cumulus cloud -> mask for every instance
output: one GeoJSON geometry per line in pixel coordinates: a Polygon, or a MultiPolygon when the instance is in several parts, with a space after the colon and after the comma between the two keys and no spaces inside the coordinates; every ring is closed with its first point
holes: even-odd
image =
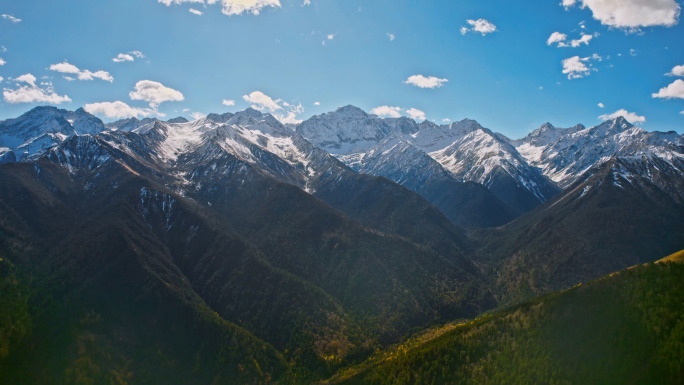
{"type": "Polygon", "coordinates": [[[223,99],[222,102],[223,105],[228,106],[233,106],[235,105],[235,101],[233,100],[223,99]]]}
{"type": "Polygon", "coordinates": [[[110,119],[121,119],[135,117],[146,117],[154,115],[159,115],[155,110],[147,108],[143,109],[132,107],[121,101],[117,101],[113,102],[107,102],[87,104],[83,108],[91,114],[103,116],[110,119]]]}
{"type": "Polygon", "coordinates": [[[8,20],[14,23],[18,23],[22,21],[21,19],[17,18],[12,15],[7,14],[3,14],[1,15],[0,15],[3,19],[8,20]]]}
{"type": "Polygon", "coordinates": [[[31,74],[30,73],[19,76],[15,80],[18,82],[22,83],[26,83],[34,87],[36,86],[35,81],[36,83],[37,78],[31,74]]]}
{"type": "Polygon", "coordinates": [[[634,29],[642,27],[661,26],[671,27],[677,24],[681,9],[678,3],[674,0],[563,0],[562,4],[567,9],[577,4],[583,8],[588,8],[593,12],[593,17],[604,25],[621,28],[634,29]]]}
{"type": "Polygon", "coordinates": [[[444,118],[443,120],[442,118],[442,122],[446,123],[450,123],[451,121],[452,120],[448,118],[444,118]]]}
{"type": "Polygon", "coordinates": [[[291,104],[280,99],[275,100],[267,95],[260,91],[255,91],[247,95],[243,95],[243,100],[251,104],[251,107],[260,111],[273,113],[273,116],[282,123],[287,124],[297,124],[303,122],[296,116],[303,114],[305,109],[302,104],[291,104]]]}
{"type": "Polygon", "coordinates": [[[601,108],[605,108],[605,105],[602,103],[598,103],[598,107],[601,108]]]}
{"type": "MultiPolygon", "coordinates": [[[[264,7],[268,7],[281,8],[280,0],[205,0],[179,0],[158,0],[159,3],[169,6],[173,4],[192,3],[212,5],[218,3],[222,4],[222,12],[227,15],[239,15],[245,13],[251,13],[254,15],[258,15],[264,7]]],[[[303,5],[307,4],[306,0],[303,5]]]]}
{"type": "Polygon", "coordinates": [[[304,107],[300,104],[296,105],[288,105],[289,109],[286,114],[276,114],[274,115],[281,123],[286,124],[298,124],[304,121],[296,117],[304,112],[304,107]]]}
{"type": "Polygon", "coordinates": [[[191,13],[199,16],[203,15],[203,12],[193,8],[190,8],[189,11],[191,13]]]}
{"type": "Polygon", "coordinates": [[[390,41],[394,41],[396,37],[395,35],[391,33],[387,33],[387,36],[390,41]]]}
{"type": "Polygon", "coordinates": [[[130,62],[134,61],[137,58],[144,58],[145,56],[142,52],[138,51],[131,51],[127,53],[119,53],[116,57],[112,59],[112,61],[117,63],[129,61],[130,62]]]}
{"type": "Polygon", "coordinates": [[[607,114],[599,116],[599,119],[604,120],[611,120],[620,117],[624,117],[628,121],[634,124],[643,123],[647,120],[644,116],[640,116],[633,112],[629,112],[625,109],[621,109],[611,114],[607,114]]]}
{"type": "Polygon", "coordinates": [[[146,101],[152,108],[156,109],[161,103],[169,101],[181,101],[185,99],[181,92],[165,86],[161,83],[148,80],[143,80],[136,83],[135,90],[130,92],[129,95],[132,100],[139,100],[146,101]]]}
{"type": "Polygon", "coordinates": [[[670,76],[673,76],[684,77],[684,65],[678,65],[673,68],[671,72],[666,75],[670,76]]]}
{"type": "Polygon", "coordinates": [[[593,38],[595,36],[588,34],[582,34],[581,38],[580,39],[572,40],[570,43],[571,47],[575,48],[580,46],[582,44],[589,45],[589,43],[593,38]]]}
{"type": "Polygon", "coordinates": [[[4,100],[9,103],[40,103],[59,104],[72,101],[67,95],[61,96],[54,92],[54,89],[51,83],[42,83],[40,86],[36,84],[36,77],[29,73],[18,77],[14,80],[19,83],[24,83],[24,85],[18,84],[16,89],[4,89],[3,94],[4,100]]]}
{"type": "Polygon", "coordinates": [[[666,87],[660,89],[658,93],[653,93],[652,96],[654,98],[673,99],[675,98],[684,99],[684,80],[678,79],[666,87]]]}
{"type": "Polygon", "coordinates": [[[567,35],[559,32],[553,32],[547,41],[547,45],[551,45],[557,43],[559,47],[564,47],[568,45],[565,42],[567,38],[567,35]]]}
{"type": "Polygon", "coordinates": [[[403,83],[413,85],[420,88],[428,88],[432,89],[442,87],[444,83],[448,82],[448,79],[442,79],[432,76],[426,77],[422,75],[412,75],[403,83]]]}
{"type": "Polygon", "coordinates": [[[564,47],[571,47],[576,48],[582,45],[582,44],[589,45],[589,43],[593,38],[597,36],[589,34],[582,34],[579,39],[567,40],[568,36],[565,34],[558,32],[553,32],[547,41],[547,45],[557,44],[557,47],[561,48],[564,47]]]}
{"type": "Polygon", "coordinates": [[[593,57],[588,57],[582,58],[578,56],[573,57],[569,58],[562,61],[563,69],[562,73],[567,75],[569,79],[575,79],[582,78],[586,76],[590,75],[591,71],[594,70],[589,62],[593,57]]]}
{"type": "Polygon", "coordinates": [[[375,108],[371,110],[371,113],[379,116],[382,117],[398,118],[401,117],[401,113],[402,109],[399,107],[384,106],[380,106],[375,108]]]}
{"type": "Polygon", "coordinates": [[[0,77],[0,82],[1,84],[4,79],[1,75],[0,77]]]}
{"type": "Polygon", "coordinates": [[[121,62],[130,61],[130,62],[134,61],[134,57],[132,55],[128,54],[121,53],[116,57],[111,60],[117,63],[121,62]]]}
{"type": "Polygon", "coordinates": [[[51,65],[49,69],[60,73],[71,74],[77,75],[78,80],[92,80],[96,78],[106,81],[113,82],[114,78],[107,72],[102,70],[98,71],[92,72],[88,70],[81,70],[77,67],[67,62],[60,63],[51,65]]]}
{"type": "Polygon", "coordinates": [[[314,102],[314,104],[313,102],[314,106],[319,106],[322,104],[319,102],[314,102]]]}
{"type": "Polygon", "coordinates": [[[302,4],[302,6],[310,5],[311,4],[310,0],[304,0],[302,4]]]}
{"type": "Polygon", "coordinates": [[[4,59],[0,58],[0,66],[2,66],[6,64],[6,61],[4,59]]]}
{"type": "Polygon", "coordinates": [[[206,118],[206,115],[202,113],[198,112],[194,112],[190,114],[191,118],[192,116],[194,120],[198,120],[206,118]]]}
{"type": "Polygon", "coordinates": [[[467,20],[467,23],[471,26],[470,28],[466,27],[461,27],[461,34],[465,35],[469,32],[476,32],[480,33],[484,36],[494,32],[498,29],[495,25],[485,19],[479,19],[477,20],[467,20]]]}
{"type": "Polygon", "coordinates": [[[408,116],[415,120],[419,121],[423,121],[426,120],[426,116],[425,112],[422,111],[414,108],[411,108],[405,111],[408,115],[408,116]]]}
{"type": "Polygon", "coordinates": [[[255,91],[247,95],[243,95],[243,100],[251,104],[252,108],[261,111],[267,111],[274,112],[283,108],[278,104],[279,100],[277,101],[274,100],[260,91],[255,91]]]}

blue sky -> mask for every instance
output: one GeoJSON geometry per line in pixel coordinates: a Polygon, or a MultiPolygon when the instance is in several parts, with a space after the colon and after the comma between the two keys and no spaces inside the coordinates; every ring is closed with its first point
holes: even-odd
{"type": "Polygon", "coordinates": [[[471,118],[496,131],[517,138],[548,121],[559,127],[599,124],[599,117],[621,111],[647,130],[684,132],[684,78],[671,73],[684,74],[684,55],[684,34],[677,0],[561,0],[515,2],[508,0],[309,0],[226,0],[119,0],[115,1],[51,0],[0,0],[0,74],[3,97],[0,101],[0,119],[15,117],[36,105],[53,104],[69,110],[84,106],[108,122],[122,116],[186,116],[240,110],[253,105],[286,121],[300,120],[350,104],[378,113],[410,115],[440,123],[471,118]],[[553,32],[560,38],[548,45],[553,32]],[[577,71],[563,73],[564,65],[577,71]]]}

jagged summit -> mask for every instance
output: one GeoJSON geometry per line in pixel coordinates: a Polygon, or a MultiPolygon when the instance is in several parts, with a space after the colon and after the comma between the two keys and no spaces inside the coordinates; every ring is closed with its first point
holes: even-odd
{"type": "Polygon", "coordinates": [[[179,116],[179,117],[174,118],[167,121],[167,123],[177,124],[180,123],[187,123],[188,121],[189,120],[183,117],[179,116]]]}

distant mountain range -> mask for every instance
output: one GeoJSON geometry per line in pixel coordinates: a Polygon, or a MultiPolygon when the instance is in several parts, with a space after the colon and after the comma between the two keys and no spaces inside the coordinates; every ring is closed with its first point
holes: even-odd
{"type": "Polygon", "coordinates": [[[350,105],[290,127],[253,108],[235,113],[213,114],[198,120],[128,119],[106,124],[82,109],[73,112],[40,106],[19,117],[0,122],[0,290],[0,303],[12,310],[0,325],[0,377],[37,383],[74,382],[76,377],[103,384],[133,378],[130,384],[165,383],[222,383],[233,377],[240,383],[309,383],[332,376],[338,370],[431,325],[473,317],[491,309],[578,284],[639,263],[649,262],[684,248],[684,138],[676,133],[646,132],[619,118],[591,127],[556,128],[547,123],[521,140],[511,140],[469,120],[441,126],[407,119],[382,119],[350,105]]]}

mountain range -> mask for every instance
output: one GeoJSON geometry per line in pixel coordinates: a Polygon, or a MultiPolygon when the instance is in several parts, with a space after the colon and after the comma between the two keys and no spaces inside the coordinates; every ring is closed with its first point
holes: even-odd
{"type": "Polygon", "coordinates": [[[647,132],[618,117],[594,127],[556,128],[547,123],[520,140],[512,140],[468,120],[441,126],[405,118],[385,119],[350,106],[311,118],[294,127],[281,124],[274,116],[251,109],[194,120],[128,119],[106,124],[82,109],[73,112],[40,106],[17,118],[0,122],[0,251],[1,305],[10,310],[0,321],[0,377],[31,383],[71,383],[78,378],[96,383],[223,383],[232,378],[238,383],[309,383],[323,379],[424,328],[458,319],[470,319],[496,307],[518,303],[684,249],[684,138],[676,133],[647,132]]]}

